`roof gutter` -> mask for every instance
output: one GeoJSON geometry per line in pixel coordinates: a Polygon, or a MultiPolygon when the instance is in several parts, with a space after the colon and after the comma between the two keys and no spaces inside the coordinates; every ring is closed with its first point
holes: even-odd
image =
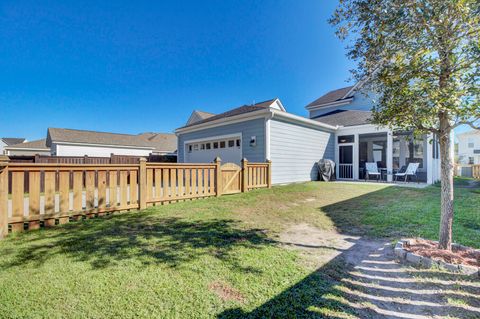
{"type": "Polygon", "coordinates": [[[311,126],[322,128],[334,131],[338,129],[339,126],[334,126],[313,120],[300,116],[285,112],[280,111],[273,109],[271,110],[272,114],[271,118],[275,118],[274,117],[286,119],[299,123],[304,124],[311,126]]]}
{"type": "Polygon", "coordinates": [[[206,122],[195,125],[184,127],[179,128],[175,130],[175,134],[178,136],[179,133],[193,132],[194,131],[210,128],[211,127],[225,125],[246,120],[258,118],[263,117],[270,113],[270,109],[266,108],[259,110],[245,113],[225,118],[221,118],[216,120],[206,122]]]}
{"type": "Polygon", "coordinates": [[[94,146],[106,147],[119,148],[131,148],[142,149],[146,149],[150,150],[155,148],[151,146],[146,146],[126,145],[106,144],[89,143],[77,142],[70,142],[64,141],[52,140],[51,143],[61,144],[70,145],[94,146]]]}
{"type": "Polygon", "coordinates": [[[22,147],[24,148],[18,147],[10,147],[6,146],[8,147],[4,147],[4,150],[25,150],[32,151],[30,150],[41,151],[49,151],[52,149],[48,148],[44,148],[26,147],[22,147]]]}
{"type": "Polygon", "coordinates": [[[187,133],[210,128],[218,126],[221,126],[258,118],[262,118],[266,117],[270,118],[274,118],[274,117],[286,119],[295,122],[311,126],[330,130],[334,131],[339,127],[330,125],[316,121],[300,116],[296,115],[283,111],[271,108],[266,108],[261,110],[249,112],[228,118],[223,118],[216,120],[188,127],[179,128],[174,131],[177,136],[182,133],[187,133]]]}

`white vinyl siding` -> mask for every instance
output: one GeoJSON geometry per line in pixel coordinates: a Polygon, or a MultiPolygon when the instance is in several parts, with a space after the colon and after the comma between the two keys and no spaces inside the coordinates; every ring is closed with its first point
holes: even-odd
{"type": "Polygon", "coordinates": [[[320,159],[335,159],[334,154],[334,138],[332,133],[326,130],[317,129],[272,119],[270,126],[270,152],[272,163],[272,184],[296,182],[315,180],[318,178],[317,163],[320,159]]]}
{"type": "Polygon", "coordinates": [[[52,144],[52,152],[54,152],[56,156],[83,156],[85,155],[95,157],[110,157],[111,154],[120,155],[147,156],[153,151],[150,149],[143,149],[132,147],[133,148],[121,147],[98,146],[76,145],[71,145],[56,143],[52,144]]]}

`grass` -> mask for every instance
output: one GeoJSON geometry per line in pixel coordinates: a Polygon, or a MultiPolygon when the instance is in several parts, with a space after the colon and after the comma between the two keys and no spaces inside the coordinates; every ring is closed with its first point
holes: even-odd
{"type": "MultiPolygon", "coordinates": [[[[439,188],[413,189],[360,184],[320,183],[313,182],[277,187],[242,194],[155,207],[143,211],[109,216],[11,236],[0,243],[0,318],[115,318],[120,317],[205,318],[218,317],[223,318],[254,317],[320,317],[329,315],[348,318],[355,317],[354,311],[344,306],[343,297],[335,288],[346,270],[333,259],[320,271],[313,272],[306,266],[298,252],[283,247],[276,242],[279,234],[293,224],[305,223],[324,229],[376,237],[398,238],[404,236],[419,236],[436,239],[439,217],[439,188]]],[[[480,248],[480,216],[478,212],[480,194],[471,188],[458,188],[456,192],[457,203],[454,230],[454,241],[480,248]]]]}

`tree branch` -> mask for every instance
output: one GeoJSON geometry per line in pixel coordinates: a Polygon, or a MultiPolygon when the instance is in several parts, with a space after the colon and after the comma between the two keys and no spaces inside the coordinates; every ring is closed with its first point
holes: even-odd
{"type": "Polygon", "coordinates": [[[477,118],[471,121],[462,121],[458,122],[454,125],[452,126],[452,130],[453,129],[461,125],[467,125],[476,130],[480,130],[480,124],[476,124],[476,122],[480,121],[480,117],[477,118]]]}

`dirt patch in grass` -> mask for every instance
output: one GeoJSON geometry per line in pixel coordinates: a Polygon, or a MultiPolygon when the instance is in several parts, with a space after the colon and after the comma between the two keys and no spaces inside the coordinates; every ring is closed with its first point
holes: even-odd
{"type": "Polygon", "coordinates": [[[472,266],[476,267],[480,267],[480,251],[471,248],[454,246],[452,247],[452,251],[442,250],[438,249],[438,243],[434,241],[422,239],[414,239],[410,241],[410,244],[405,246],[406,250],[419,255],[430,258],[434,260],[441,260],[447,263],[460,264],[472,266]]]}
{"type": "Polygon", "coordinates": [[[243,303],[245,299],[240,292],[235,289],[226,283],[217,281],[211,283],[208,287],[210,291],[214,292],[218,297],[225,301],[237,301],[243,303]]]}

